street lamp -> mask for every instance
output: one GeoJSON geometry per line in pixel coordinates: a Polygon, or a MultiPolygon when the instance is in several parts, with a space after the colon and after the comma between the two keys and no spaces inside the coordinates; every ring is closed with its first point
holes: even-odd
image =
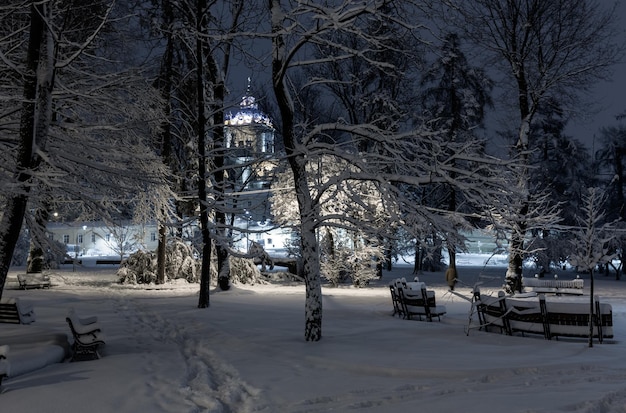
{"type": "Polygon", "coordinates": [[[250,248],[249,243],[249,225],[251,217],[250,216],[250,212],[247,210],[245,210],[246,228],[246,251],[249,251],[250,248]]]}

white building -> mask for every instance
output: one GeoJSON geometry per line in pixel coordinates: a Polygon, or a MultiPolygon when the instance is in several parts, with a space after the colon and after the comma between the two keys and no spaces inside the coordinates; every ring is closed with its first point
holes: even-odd
{"type": "Polygon", "coordinates": [[[151,224],[141,226],[128,224],[108,225],[102,222],[80,222],[74,223],[50,222],[47,227],[50,239],[64,244],[68,253],[71,257],[87,257],[92,256],[96,257],[109,256],[117,257],[126,256],[137,250],[156,250],[158,241],[157,225],[151,224]]]}

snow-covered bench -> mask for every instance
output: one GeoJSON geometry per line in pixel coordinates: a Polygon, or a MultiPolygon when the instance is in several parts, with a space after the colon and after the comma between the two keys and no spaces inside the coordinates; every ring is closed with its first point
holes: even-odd
{"type": "Polygon", "coordinates": [[[421,282],[408,282],[404,279],[397,279],[389,286],[392,291],[392,300],[394,300],[394,290],[397,297],[398,302],[394,304],[394,311],[398,307],[398,312],[402,314],[405,319],[410,319],[414,316],[418,316],[420,320],[424,317],[429,321],[436,317],[440,320],[442,315],[446,314],[446,307],[436,305],[435,292],[432,290],[427,290],[425,283],[421,282]]]}
{"type": "MultiPolygon", "coordinates": [[[[588,298],[547,296],[532,294],[524,294],[516,296],[507,296],[501,291],[497,297],[481,296],[479,292],[475,291],[476,306],[481,326],[487,330],[494,326],[509,335],[517,332],[543,335],[547,339],[562,337],[578,337],[585,338],[589,336],[590,330],[589,326],[590,304],[588,298]]],[[[613,338],[612,306],[607,303],[603,303],[596,297],[594,301],[593,322],[593,337],[602,342],[604,338],[613,338]]]]}
{"type": "Polygon", "coordinates": [[[10,374],[10,364],[7,358],[9,350],[9,346],[7,345],[4,345],[0,346],[0,387],[2,382],[3,378],[8,377],[10,374]]]}
{"type": "Polygon", "coordinates": [[[577,277],[575,280],[560,280],[555,277],[554,279],[528,278],[526,277],[522,278],[522,283],[526,291],[540,293],[550,293],[560,295],[566,294],[571,295],[583,295],[584,280],[577,277]]]}
{"type": "Polygon", "coordinates": [[[98,351],[98,347],[105,344],[103,332],[99,323],[97,317],[93,316],[84,318],[79,317],[73,309],[70,309],[66,318],[66,320],[71,330],[74,341],[72,345],[72,361],[100,359],[100,355],[98,351]]]}
{"type": "Polygon", "coordinates": [[[49,288],[51,285],[50,276],[39,273],[28,273],[26,274],[18,274],[17,277],[19,284],[20,288],[25,290],[28,288],[49,288]]]}
{"type": "Polygon", "coordinates": [[[25,304],[17,298],[4,298],[0,300],[0,323],[29,324],[35,321],[35,314],[32,306],[25,304]]]}

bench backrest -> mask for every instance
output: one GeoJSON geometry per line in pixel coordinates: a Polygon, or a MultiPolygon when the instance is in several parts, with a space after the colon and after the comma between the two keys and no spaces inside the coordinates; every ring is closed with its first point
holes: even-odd
{"type": "Polygon", "coordinates": [[[21,323],[20,316],[17,306],[17,303],[13,302],[14,303],[0,303],[0,323],[10,323],[19,324],[21,323]]]}

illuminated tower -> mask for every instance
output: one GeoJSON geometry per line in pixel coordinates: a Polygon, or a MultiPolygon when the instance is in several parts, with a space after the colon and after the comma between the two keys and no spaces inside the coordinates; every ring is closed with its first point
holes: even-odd
{"type": "Polygon", "coordinates": [[[226,147],[230,150],[226,151],[226,164],[228,168],[228,178],[235,191],[269,188],[270,176],[274,168],[273,163],[275,149],[274,144],[275,131],[270,118],[259,109],[255,98],[250,95],[250,87],[248,83],[248,89],[246,94],[243,98],[237,111],[225,113],[225,131],[226,147]]]}

